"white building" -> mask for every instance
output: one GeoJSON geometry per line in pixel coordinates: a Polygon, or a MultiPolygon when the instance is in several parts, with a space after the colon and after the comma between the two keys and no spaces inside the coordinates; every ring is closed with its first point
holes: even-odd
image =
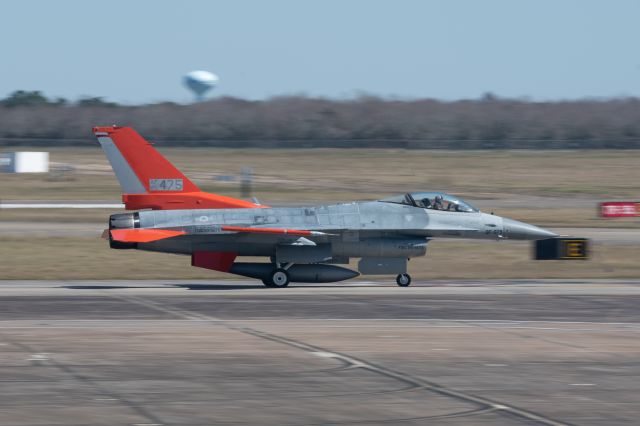
{"type": "Polygon", "coordinates": [[[49,152],[10,152],[8,153],[4,153],[0,158],[0,171],[11,173],[45,173],[49,172],[49,152]]]}

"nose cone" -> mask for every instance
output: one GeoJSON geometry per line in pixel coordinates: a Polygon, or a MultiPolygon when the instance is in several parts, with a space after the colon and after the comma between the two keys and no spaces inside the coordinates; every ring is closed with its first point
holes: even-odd
{"type": "Polygon", "coordinates": [[[529,240],[537,240],[555,237],[558,235],[554,233],[536,226],[514,220],[503,218],[503,236],[510,239],[529,240]]]}

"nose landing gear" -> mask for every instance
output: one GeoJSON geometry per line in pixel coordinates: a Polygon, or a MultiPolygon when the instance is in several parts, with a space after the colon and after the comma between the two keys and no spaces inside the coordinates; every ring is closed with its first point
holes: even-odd
{"type": "Polygon", "coordinates": [[[408,287],[411,283],[411,277],[408,273],[405,273],[397,275],[396,280],[397,285],[401,287],[408,287]]]}

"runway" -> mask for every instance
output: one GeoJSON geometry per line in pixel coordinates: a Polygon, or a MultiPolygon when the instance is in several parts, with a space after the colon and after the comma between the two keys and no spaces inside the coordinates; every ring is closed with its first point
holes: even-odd
{"type": "Polygon", "coordinates": [[[326,424],[557,425],[636,424],[640,409],[640,280],[525,280],[469,281],[422,282],[408,288],[359,281],[325,285],[300,285],[285,289],[268,289],[247,281],[0,281],[0,425],[201,425],[226,424],[309,425],[326,424]]]}

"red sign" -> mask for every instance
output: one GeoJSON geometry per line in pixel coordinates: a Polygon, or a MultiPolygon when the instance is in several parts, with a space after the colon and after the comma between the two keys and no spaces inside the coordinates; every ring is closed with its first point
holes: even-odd
{"type": "Polygon", "coordinates": [[[604,202],[600,204],[600,212],[601,216],[606,218],[617,217],[640,217],[640,202],[604,202]]]}

